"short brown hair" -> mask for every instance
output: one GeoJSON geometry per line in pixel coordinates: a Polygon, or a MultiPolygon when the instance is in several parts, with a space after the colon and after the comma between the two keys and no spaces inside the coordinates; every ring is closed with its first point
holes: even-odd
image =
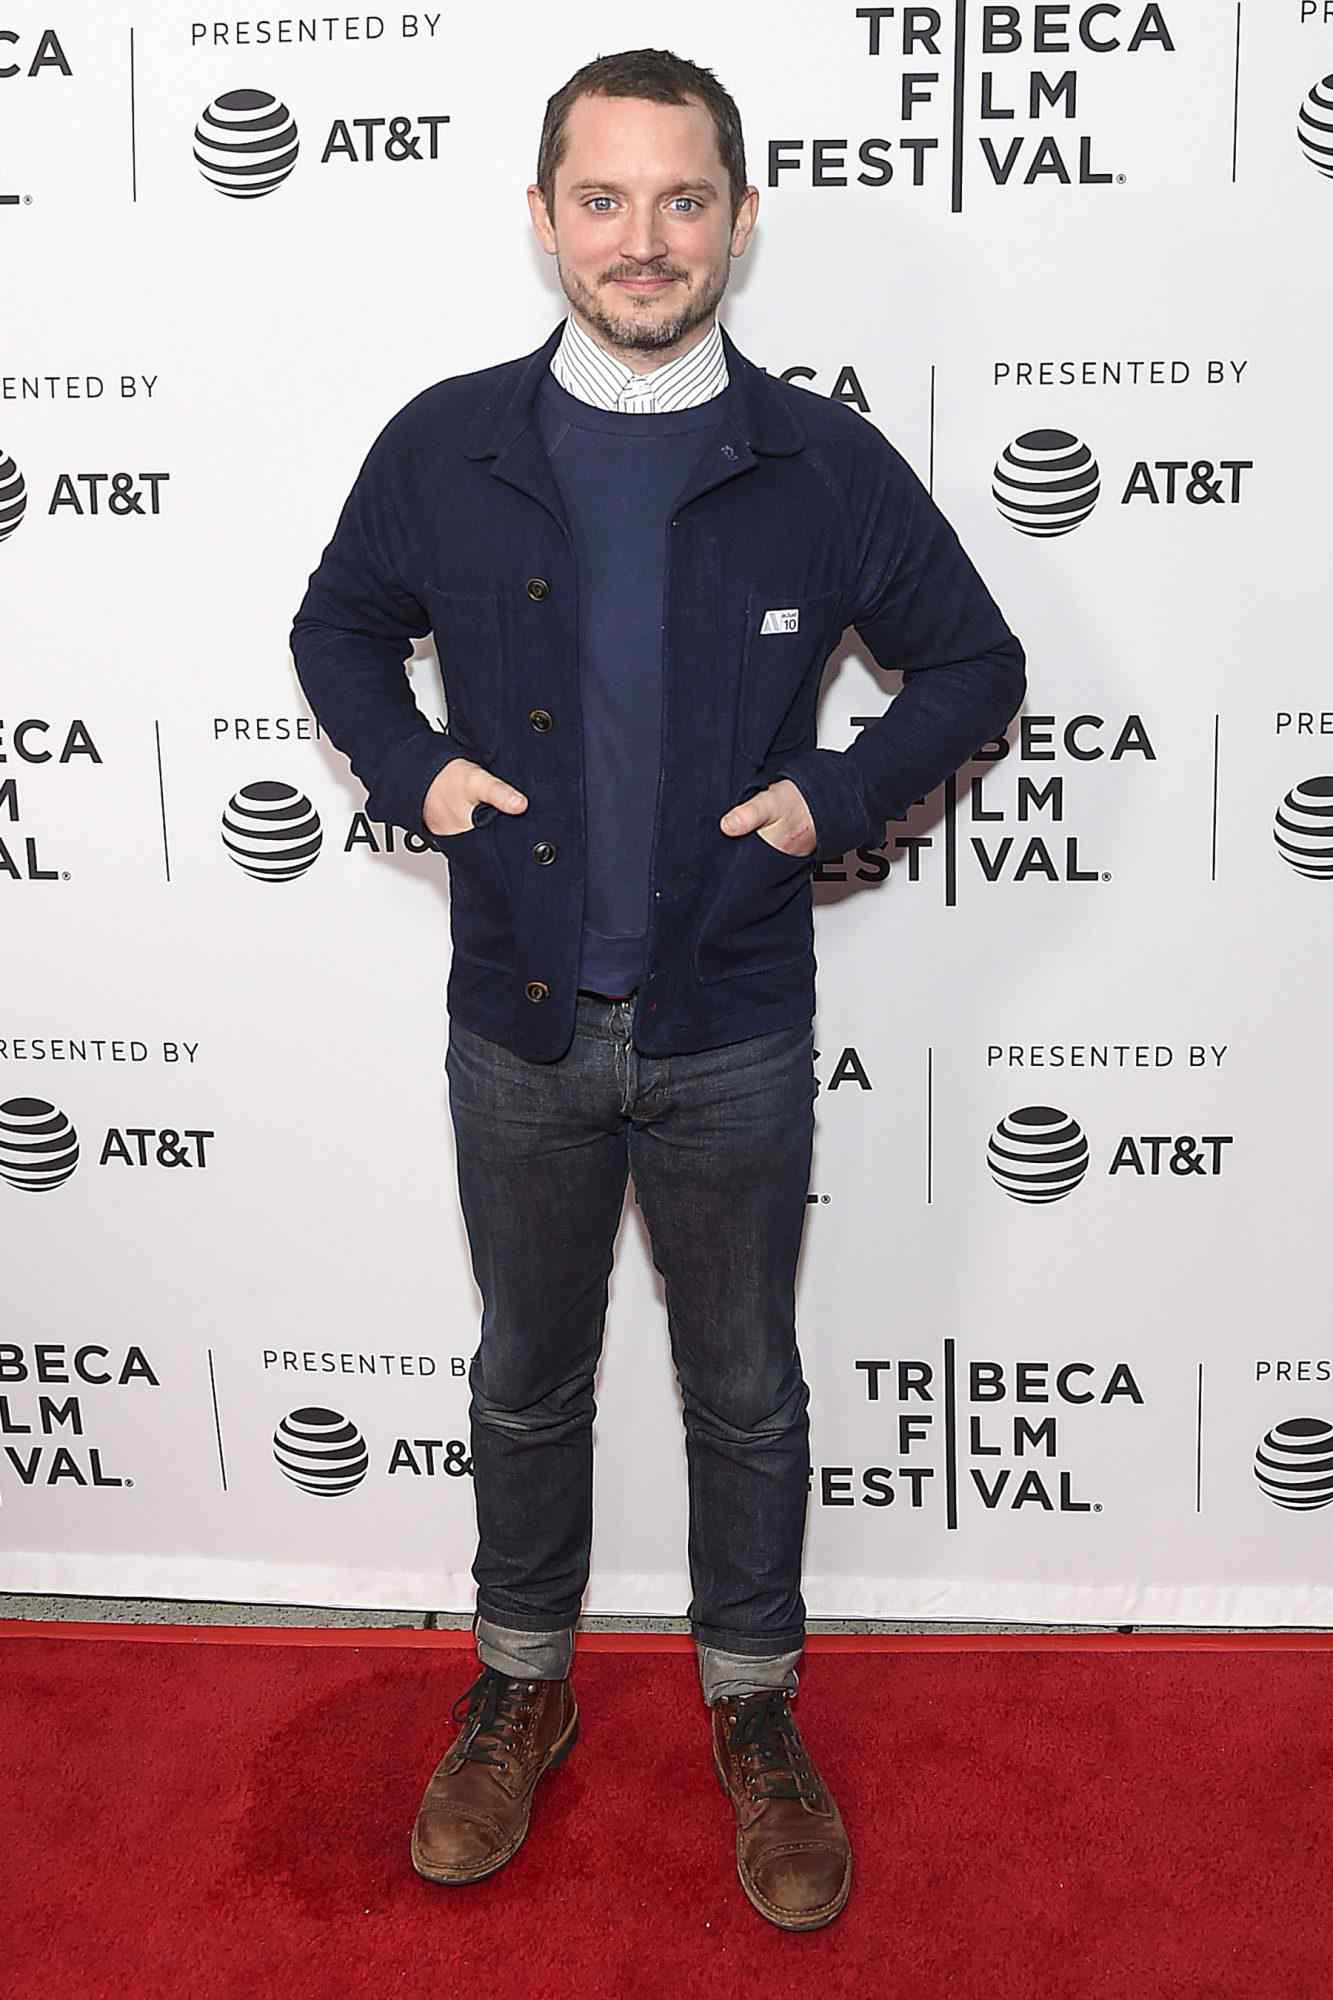
{"type": "Polygon", "coordinates": [[[697,97],[713,118],[719,154],[729,177],[733,223],[745,194],[747,182],[742,126],[736,103],[711,71],[663,49],[638,49],[600,57],[582,67],[548,100],[539,147],[536,180],[549,214],[554,212],[554,178],[566,152],[566,122],[569,109],[580,96],[633,97],[676,106],[697,97]]]}

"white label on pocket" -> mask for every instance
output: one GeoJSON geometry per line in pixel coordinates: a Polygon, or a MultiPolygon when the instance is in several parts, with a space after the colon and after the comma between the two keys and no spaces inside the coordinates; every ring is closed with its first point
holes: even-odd
{"type": "Polygon", "coordinates": [[[799,609],[771,609],[765,612],[761,628],[761,635],[773,633],[795,633],[799,628],[799,609]]]}

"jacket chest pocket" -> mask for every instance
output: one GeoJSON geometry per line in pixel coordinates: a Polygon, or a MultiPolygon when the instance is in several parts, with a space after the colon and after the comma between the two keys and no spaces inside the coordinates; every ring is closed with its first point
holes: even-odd
{"type": "Polygon", "coordinates": [[[470,594],[447,591],[427,582],[425,589],[445,696],[449,735],[476,761],[486,764],[496,753],[502,717],[503,653],[500,603],[498,593],[470,594]]]}
{"type": "Polygon", "coordinates": [[[774,753],[814,742],[816,709],[822,670],[836,634],[831,631],[840,595],[837,590],[794,597],[768,587],[748,594],[736,740],[744,754],[758,766],[774,753]]]}

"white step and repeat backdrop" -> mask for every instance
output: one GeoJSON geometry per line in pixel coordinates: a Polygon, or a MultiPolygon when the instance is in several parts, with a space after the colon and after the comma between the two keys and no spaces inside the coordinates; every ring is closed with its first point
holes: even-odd
{"type": "MultiPolygon", "coordinates": [[[[739,99],[761,211],[721,316],[751,358],[881,426],[927,480],[1029,652],[1025,714],[887,836],[818,874],[818,1130],[797,1312],[814,1419],[806,1591],[811,1616],[1333,1624],[1333,1334],[1328,1311],[1333,691],[1329,676],[1328,355],[1333,207],[1333,0],[820,7],[679,4],[670,44],[715,71],[739,99]]],[[[363,813],[364,796],[305,708],[286,645],[291,618],[371,438],[424,385],[534,348],[566,309],[524,205],[546,98],[585,60],[665,34],[660,15],[597,5],[196,15],[173,0],[11,1],[0,20],[2,709],[0,855],[8,967],[0,1000],[0,1179],[6,1306],[0,1337],[0,1588],[471,1609],[474,1530],[464,1372],[480,1319],[458,1205],[444,1075],[448,867],[363,813]],[[318,858],[283,885],[251,880],[222,837],[231,804],[252,786],[291,787],[319,816],[318,858]],[[281,105],[294,132],[287,171],[261,199],[229,199],[196,136],[210,105],[281,105]],[[286,1440],[345,1431],[354,1476],[326,1489],[298,1482],[286,1440]]],[[[684,1455],[663,1303],[632,1192],[623,1218],[600,1389],[591,1612],[680,1614],[686,1605],[684,1455]]],[[[897,690],[847,636],[827,671],[819,740],[840,748],[897,690]]],[[[412,682],[432,718],[445,712],[429,641],[412,682]]]]}

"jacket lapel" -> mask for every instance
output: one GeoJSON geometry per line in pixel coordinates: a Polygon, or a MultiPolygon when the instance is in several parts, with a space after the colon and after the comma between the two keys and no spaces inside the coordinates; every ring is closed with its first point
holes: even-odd
{"type": "MultiPolygon", "coordinates": [[[[570,533],[558,487],[535,424],[535,399],[540,382],[560,341],[564,323],[561,319],[540,346],[502,371],[494,398],[476,415],[464,441],[464,456],[476,459],[493,458],[492,474],[538,501],[570,533]]],[[[721,333],[736,416],[713,442],[705,463],[698,466],[676,505],[682,506],[754,467],[761,456],[792,454],[805,446],[805,431],[783,400],[776,395],[765,371],[743,356],[723,326],[721,333]]]]}

